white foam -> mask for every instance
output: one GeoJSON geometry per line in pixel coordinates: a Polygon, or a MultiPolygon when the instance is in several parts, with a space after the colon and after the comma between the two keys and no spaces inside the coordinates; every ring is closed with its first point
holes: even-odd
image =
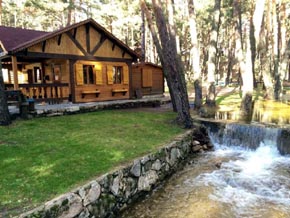
{"type": "Polygon", "coordinates": [[[195,179],[194,183],[198,185],[204,185],[213,187],[214,191],[209,197],[213,200],[232,205],[233,210],[237,216],[241,215],[246,216],[243,212],[251,213],[251,208],[263,207],[265,203],[272,203],[278,205],[290,205],[290,180],[280,172],[281,165],[290,166],[290,158],[280,155],[276,147],[276,145],[271,142],[262,142],[256,151],[244,149],[239,147],[216,146],[217,150],[215,151],[214,156],[224,158],[227,156],[234,158],[232,160],[222,163],[221,168],[209,173],[202,174],[195,179]]]}

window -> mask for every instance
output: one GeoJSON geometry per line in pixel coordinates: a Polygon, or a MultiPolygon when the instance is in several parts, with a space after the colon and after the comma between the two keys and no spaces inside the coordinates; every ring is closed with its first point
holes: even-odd
{"type": "Polygon", "coordinates": [[[4,83],[9,83],[10,82],[9,73],[8,69],[4,69],[3,67],[2,71],[3,75],[4,83]]]}
{"type": "Polygon", "coordinates": [[[121,84],[122,78],[122,74],[123,68],[120,66],[114,66],[113,69],[113,83],[116,84],[121,84]]]}
{"type": "Polygon", "coordinates": [[[40,67],[35,67],[33,68],[34,76],[34,83],[41,83],[42,81],[42,73],[40,67]]]}
{"type": "Polygon", "coordinates": [[[94,84],[94,79],[93,66],[91,65],[83,65],[83,84],[94,84]]]}

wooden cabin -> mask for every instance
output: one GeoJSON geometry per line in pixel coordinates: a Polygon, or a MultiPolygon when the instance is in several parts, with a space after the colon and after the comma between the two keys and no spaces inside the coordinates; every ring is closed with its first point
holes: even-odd
{"type": "Polygon", "coordinates": [[[163,72],[162,67],[151,63],[146,62],[144,63],[139,63],[133,64],[132,69],[132,87],[135,97],[139,98],[143,96],[156,95],[160,95],[164,93],[164,76],[163,72]]]}
{"type": "Polygon", "coordinates": [[[2,64],[5,86],[7,90],[21,90],[24,95],[28,98],[32,98],[36,101],[41,102],[57,103],[66,100],[74,103],[81,102],[90,102],[123,99],[128,99],[133,96],[132,77],[132,63],[137,61],[139,55],[92,19],[88,19],[53,32],[47,32],[0,26],[0,60],[2,64]]]}

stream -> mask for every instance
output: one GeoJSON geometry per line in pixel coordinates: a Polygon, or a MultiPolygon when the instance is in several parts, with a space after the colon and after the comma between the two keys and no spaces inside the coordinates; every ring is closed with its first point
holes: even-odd
{"type": "Polygon", "coordinates": [[[210,133],[210,137],[215,147],[214,151],[199,154],[196,158],[181,171],[172,176],[166,183],[157,189],[145,199],[131,207],[122,214],[121,218],[143,218],[147,217],[162,218],[246,218],[290,218],[290,159],[288,155],[282,156],[277,149],[277,140],[280,132],[273,128],[267,128],[257,131],[245,130],[250,127],[235,125],[230,125],[226,130],[238,129],[243,128],[247,138],[251,138],[251,143],[256,140],[257,145],[249,147],[239,143],[235,138],[241,139],[246,136],[223,133],[221,141],[220,134],[210,133]]]}

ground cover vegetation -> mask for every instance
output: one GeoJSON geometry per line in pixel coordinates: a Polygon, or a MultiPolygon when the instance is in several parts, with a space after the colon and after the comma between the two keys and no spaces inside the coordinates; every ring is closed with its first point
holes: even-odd
{"type": "Polygon", "coordinates": [[[0,167],[1,171],[0,178],[0,213],[7,211],[11,213],[18,213],[23,209],[32,208],[38,204],[54,197],[88,181],[95,177],[108,171],[135,158],[151,152],[167,142],[184,130],[172,123],[175,116],[173,112],[167,112],[161,113],[125,111],[103,111],[77,115],[16,121],[8,127],[0,127],[0,167]]]}

